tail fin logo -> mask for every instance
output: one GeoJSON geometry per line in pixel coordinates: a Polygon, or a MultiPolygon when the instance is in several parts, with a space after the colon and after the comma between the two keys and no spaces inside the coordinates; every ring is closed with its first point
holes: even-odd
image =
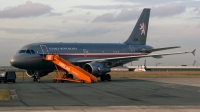
{"type": "Polygon", "coordinates": [[[144,22],[140,24],[140,28],[139,28],[141,31],[141,35],[146,35],[146,31],[145,33],[146,28],[146,24],[144,22]]]}

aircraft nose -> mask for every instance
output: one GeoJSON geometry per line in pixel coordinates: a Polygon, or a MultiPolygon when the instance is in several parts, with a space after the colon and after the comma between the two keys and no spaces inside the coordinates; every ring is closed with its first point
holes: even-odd
{"type": "Polygon", "coordinates": [[[17,68],[24,69],[31,69],[39,65],[43,62],[44,62],[44,59],[39,55],[25,54],[16,54],[15,57],[14,55],[10,61],[10,64],[15,67],[17,68]]]}
{"type": "Polygon", "coordinates": [[[13,66],[15,62],[15,59],[13,58],[10,60],[10,64],[13,66]]]}
{"type": "Polygon", "coordinates": [[[10,60],[10,64],[13,66],[18,68],[22,63],[23,62],[19,57],[15,56],[10,60]]]}

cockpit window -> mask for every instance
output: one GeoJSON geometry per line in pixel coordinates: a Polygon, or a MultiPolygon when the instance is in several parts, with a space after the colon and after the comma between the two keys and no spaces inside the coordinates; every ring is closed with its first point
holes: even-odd
{"type": "Polygon", "coordinates": [[[26,49],[28,50],[20,50],[19,49],[18,54],[24,53],[31,54],[35,54],[35,52],[36,51],[32,50],[26,49]]]}
{"type": "Polygon", "coordinates": [[[31,54],[31,51],[29,50],[27,50],[26,53],[31,54]]]}
{"type": "Polygon", "coordinates": [[[19,53],[26,53],[26,50],[20,50],[19,53]]]}
{"type": "Polygon", "coordinates": [[[30,51],[32,52],[30,53],[35,54],[35,51],[33,50],[30,51]]]}

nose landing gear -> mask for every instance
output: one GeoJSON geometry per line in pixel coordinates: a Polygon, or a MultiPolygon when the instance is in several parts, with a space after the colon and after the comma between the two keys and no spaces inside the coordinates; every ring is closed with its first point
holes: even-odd
{"type": "Polygon", "coordinates": [[[40,76],[38,70],[33,77],[33,82],[37,82],[40,83],[40,76]]]}
{"type": "Polygon", "coordinates": [[[35,76],[33,78],[33,82],[37,82],[40,83],[40,78],[35,76]]]}

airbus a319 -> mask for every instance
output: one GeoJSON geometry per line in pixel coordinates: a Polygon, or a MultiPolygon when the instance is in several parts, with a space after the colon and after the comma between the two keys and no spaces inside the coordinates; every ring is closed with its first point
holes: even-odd
{"type": "Polygon", "coordinates": [[[145,8],[139,18],[132,32],[128,38],[124,43],[59,43],[34,43],[23,46],[12,58],[10,62],[12,66],[22,69],[25,69],[28,76],[32,77],[36,81],[40,82],[40,78],[47,75],[55,70],[56,70],[54,63],[45,60],[45,56],[48,54],[57,54],[71,63],[80,67],[97,77],[100,77],[101,80],[111,80],[111,76],[106,73],[110,72],[110,68],[120,66],[130,62],[139,60],[139,58],[151,57],[156,58],[162,58],[162,56],[180,54],[191,53],[195,54],[195,50],[191,52],[177,52],[171,53],[151,54],[152,52],[164,50],[168,49],[179,48],[179,46],[168,47],[158,48],[154,48],[151,46],[146,45],[147,36],[148,30],[148,26],[150,13],[150,9],[145,8]]]}

